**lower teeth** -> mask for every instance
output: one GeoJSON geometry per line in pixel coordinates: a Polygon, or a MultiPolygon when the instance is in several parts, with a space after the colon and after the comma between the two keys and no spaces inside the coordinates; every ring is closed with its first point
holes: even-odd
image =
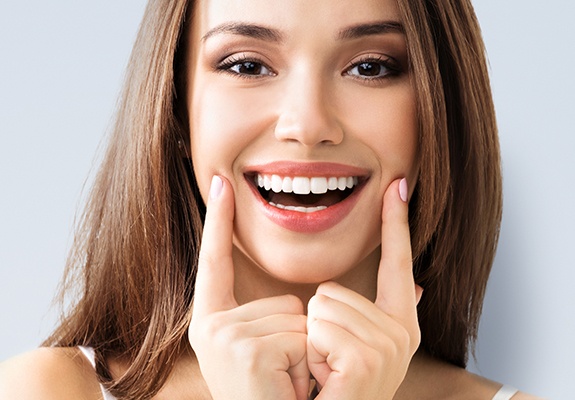
{"type": "Polygon", "coordinates": [[[269,202],[269,204],[277,208],[286,210],[290,211],[294,211],[304,213],[311,213],[319,211],[324,210],[328,207],[324,206],[310,207],[294,206],[285,206],[281,204],[277,204],[272,202],[269,202]]]}

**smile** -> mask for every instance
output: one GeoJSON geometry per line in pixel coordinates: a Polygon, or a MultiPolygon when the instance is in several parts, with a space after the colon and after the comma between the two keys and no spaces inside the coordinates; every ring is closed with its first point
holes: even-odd
{"type": "Polygon", "coordinates": [[[278,225],[292,231],[306,233],[316,233],[330,228],[338,224],[351,212],[368,180],[368,173],[364,169],[332,163],[306,163],[276,162],[264,166],[254,167],[244,173],[245,178],[265,216],[278,225]]]}
{"type": "Polygon", "coordinates": [[[257,173],[254,178],[254,182],[257,186],[260,194],[270,205],[280,209],[305,213],[310,213],[324,210],[329,207],[342,201],[350,195],[359,182],[359,177],[355,176],[341,177],[303,177],[299,176],[293,177],[282,177],[276,174],[270,175],[257,173]]]}

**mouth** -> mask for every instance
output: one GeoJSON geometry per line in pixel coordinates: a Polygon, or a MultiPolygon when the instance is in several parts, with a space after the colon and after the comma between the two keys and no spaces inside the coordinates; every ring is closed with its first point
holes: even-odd
{"type": "Polygon", "coordinates": [[[360,196],[370,177],[370,173],[367,169],[342,164],[325,162],[310,162],[306,163],[285,161],[278,161],[258,166],[253,166],[244,172],[244,177],[263,213],[268,219],[283,228],[300,233],[318,233],[339,225],[352,211],[359,200],[360,196]]]}
{"type": "Polygon", "coordinates": [[[246,179],[253,184],[264,201],[270,205],[279,209],[304,213],[313,213],[322,211],[343,201],[351,195],[358,187],[364,183],[365,179],[359,176],[338,176],[324,177],[282,176],[275,174],[252,173],[247,175],[246,179]]]}

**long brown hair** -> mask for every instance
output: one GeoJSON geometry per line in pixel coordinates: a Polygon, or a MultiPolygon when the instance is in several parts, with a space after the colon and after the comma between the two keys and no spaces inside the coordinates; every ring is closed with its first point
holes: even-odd
{"type": "MultiPolygon", "coordinates": [[[[45,345],[69,346],[86,345],[96,349],[98,376],[119,399],[151,398],[163,385],[174,365],[186,336],[194,287],[195,271],[202,227],[203,204],[184,148],[189,136],[185,106],[186,47],[185,32],[189,29],[194,2],[187,0],[150,0],[135,44],[109,145],[78,228],[68,262],[61,297],[65,302],[71,297],[73,302],[54,333],[46,340],[45,345]],[[111,355],[128,359],[130,367],[120,379],[112,379],[104,360],[111,355]]],[[[475,338],[487,280],[495,251],[501,215],[501,182],[498,140],[483,43],[471,4],[468,0],[399,0],[417,96],[420,128],[420,176],[409,208],[416,281],[426,289],[419,310],[423,348],[434,356],[459,366],[465,366],[469,346],[475,338]]]]}

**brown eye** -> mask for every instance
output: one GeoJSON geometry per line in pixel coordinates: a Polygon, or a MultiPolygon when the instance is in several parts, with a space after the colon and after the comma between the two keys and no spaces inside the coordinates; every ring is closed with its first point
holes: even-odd
{"type": "Polygon", "coordinates": [[[357,70],[357,74],[363,76],[367,76],[371,77],[380,76],[382,70],[382,66],[380,64],[373,62],[364,62],[360,64],[359,64],[355,67],[357,70]]]}
{"type": "Polygon", "coordinates": [[[226,71],[233,74],[242,76],[247,77],[253,77],[274,76],[275,74],[267,66],[260,62],[252,60],[232,60],[225,62],[217,68],[220,70],[226,71]]]}
{"type": "Polygon", "coordinates": [[[239,63],[235,65],[230,68],[233,72],[240,74],[257,75],[261,75],[262,73],[267,74],[266,68],[263,66],[261,64],[249,61],[239,63]]]}
{"type": "Polygon", "coordinates": [[[344,73],[346,75],[365,80],[373,80],[386,78],[386,77],[400,74],[401,70],[397,67],[392,59],[382,59],[378,58],[374,59],[371,58],[362,60],[351,65],[344,73]]]}

